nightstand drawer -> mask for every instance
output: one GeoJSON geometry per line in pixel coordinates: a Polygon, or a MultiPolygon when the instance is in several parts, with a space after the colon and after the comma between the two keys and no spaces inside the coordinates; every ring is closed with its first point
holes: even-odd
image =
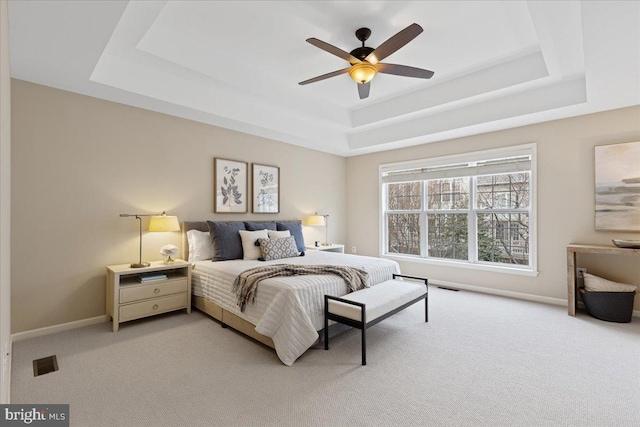
{"type": "Polygon", "coordinates": [[[135,319],[187,307],[187,292],[184,293],[150,300],[142,302],[125,305],[119,307],[119,317],[121,322],[135,319]]]}
{"type": "Polygon", "coordinates": [[[168,295],[184,292],[186,292],[188,288],[187,277],[169,280],[168,280],[145,285],[135,285],[120,288],[120,292],[119,299],[121,304],[153,298],[168,295]]]}

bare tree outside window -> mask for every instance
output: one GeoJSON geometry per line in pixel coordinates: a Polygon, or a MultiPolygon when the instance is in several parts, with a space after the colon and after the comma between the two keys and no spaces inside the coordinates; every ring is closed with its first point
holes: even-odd
{"type": "Polygon", "coordinates": [[[420,255],[420,214],[389,214],[387,227],[388,231],[388,253],[394,253],[412,255],[420,255]]]}
{"type": "Polygon", "coordinates": [[[422,184],[420,181],[412,182],[392,184],[387,185],[387,213],[388,252],[392,253],[412,255],[420,255],[420,234],[421,230],[420,225],[420,211],[422,208],[422,184]],[[412,211],[416,213],[408,213],[412,211]]]}
{"type": "Polygon", "coordinates": [[[517,212],[529,208],[530,191],[529,174],[525,173],[508,174],[481,176],[477,178],[477,200],[478,212],[477,216],[478,228],[478,261],[529,265],[529,212],[517,212]]]}
{"type": "Polygon", "coordinates": [[[467,210],[469,207],[469,178],[453,178],[449,179],[427,180],[427,188],[428,210],[467,210]]]}
{"type": "Polygon", "coordinates": [[[428,203],[427,208],[427,256],[438,258],[468,260],[468,222],[469,196],[469,177],[461,178],[439,179],[426,181],[428,203]]]}
{"type": "Polygon", "coordinates": [[[467,214],[457,214],[448,213],[444,214],[427,214],[428,230],[428,256],[432,257],[464,260],[468,259],[468,226],[467,214]]]}

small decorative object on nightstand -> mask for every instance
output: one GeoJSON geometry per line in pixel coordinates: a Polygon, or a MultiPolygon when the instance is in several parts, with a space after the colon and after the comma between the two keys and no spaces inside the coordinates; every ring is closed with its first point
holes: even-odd
{"type": "Polygon", "coordinates": [[[118,331],[120,323],[180,309],[186,309],[187,313],[191,313],[191,271],[189,263],[178,259],[168,266],[161,261],[154,261],[147,267],[132,267],[128,264],[111,266],[107,267],[106,300],[106,312],[113,321],[113,332],[118,331]]]}
{"type": "Polygon", "coordinates": [[[164,246],[160,249],[160,253],[163,257],[164,261],[164,264],[170,264],[174,263],[174,259],[172,257],[178,256],[177,255],[180,249],[174,245],[169,244],[164,246]]]}
{"type": "Polygon", "coordinates": [[[306,246],[307,251],[308,250],[314,250],[328,252],[344,253],[344,245],[340,244],[330,244],[328,245],[315,247],[317,246],[306,246]]]}

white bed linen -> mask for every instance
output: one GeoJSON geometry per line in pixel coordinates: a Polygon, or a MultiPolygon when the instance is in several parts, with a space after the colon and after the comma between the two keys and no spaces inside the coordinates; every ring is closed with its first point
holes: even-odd
{"type": "Polygon", "coordinates": [[[234,280],[242,271],[259,266],[279,264],[350,266],[363,269],[369,273],[369,284],[373,286],[384,281],[391,279],[393,273],[400,273],[399,265],[395,261],[377,258],[320,251],[307,251],[307,256],[268,261],[239,260],[212,262],[208,261],[196,261],[192,276],[192,293],[209,300],[255,325],[258,332],[273,339],[277,354],[283,363],[290,366],[319,338],[318,331],[324,327],[324,294],[340,296],[347,294],[347,284],[339,276],[329,275],[308,275],[267,279],[260,282],[256,294],[255,303],[248,303],[244,312],[240,311],[236,303],[236,295],[232,289],[234,280]]]}

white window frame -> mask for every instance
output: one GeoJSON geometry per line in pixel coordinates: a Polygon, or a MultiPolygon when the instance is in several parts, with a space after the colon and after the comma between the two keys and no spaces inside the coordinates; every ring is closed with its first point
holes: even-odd
{"type": "MultiPolygon", "coordinates": [[[[462,154],[384,164],[379,165],[379,189],[380,193],[379,216],[379,253],[380,257],[406,262],[463,268],[485,271],[490,271],[516,275],[533,276],[538,276],[537,263],[537,147],[534,143],[515,146],[472,152],[462,154]],[[490,263],[484,261],[476,262],[465,260],[455,260],[431,258],[426,258],[426,229],[421,238],[421,256],[394,254],[387,253],[386,209],[387,197],[383,177],[387,173],[397,171],[450,165],[461,163],[470,163],[510,157],[529,155],[531,159],[530,168],[530,179],[529,238],[529,252],[530,262],[528,266],[490,263]]],[[[473,222],[473,232],[469,232],[469,253],[472,259],[477,259],[476,253],[477,249],[477,231],[476,216],[472,206],[475,202],[476,178],[472,177],[470,189],[469,223],[473,222]]],[[[405,181],[416,181],[416,179],[407,179],[405,181]]],[[[423,188],[423,200],[425,193],[423,188]]]]}

